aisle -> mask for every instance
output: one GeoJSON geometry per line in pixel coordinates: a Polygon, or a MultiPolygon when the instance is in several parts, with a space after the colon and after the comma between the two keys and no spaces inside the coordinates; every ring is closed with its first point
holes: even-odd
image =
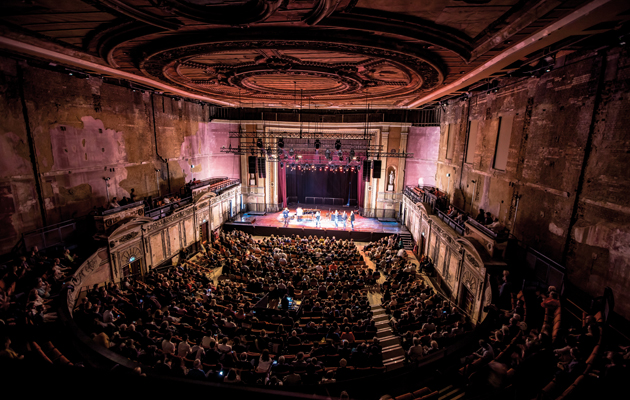
{"type": "MultiPolygon", "coordinates": [[[[379,288],[368,291],[368,298],[373,314],[373,319],[376,323],[377,331],[377,336],[381,343],[382,348],[383,362],[387,371],[396,369],[404,366],[405,354],[403,349],[400,343],[400,339],[394,334],[389,323],[389,317],[382,305],[382,296],[380,292],[380,285],[385,281],[385,277],[381,274],[381,278],[377,281],[379,288]]],[[[376,270],[376,265],[366,257],[362,249],[365,244],[356,244],[359,248],[360,253],[363,257],[368,267],[373,270],[376,270]]]]}

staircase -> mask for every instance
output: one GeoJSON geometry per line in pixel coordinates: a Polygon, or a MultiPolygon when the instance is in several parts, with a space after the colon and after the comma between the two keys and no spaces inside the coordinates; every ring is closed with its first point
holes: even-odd
{"type": "Polygon", "coordinates": [[[377,331],[377,336],[381,344],[382,348],[383,363],[387,371],[393,370],[403,367],[405,358],[405,354],[398,337],[394,335],[389,324],[389,319],[383,307],[379,305],[372,305],[373,318],[376,323],[377,331]]]}
{"type": "Polygon", "coordinates": [[[465,392],[461,388],[455,387],[453,385],[449,385],[439,390],[438,391],[438,395],[437,400],[460,400],[465,396],[465,392]]]}
{"type": "Polygon", "coordinates": [[[411,234],[408,232],[402,232],[398,234],[400,236],[402,240],[404,245],[404,249],[409,250],[413,250],[414,245],[414,241],[411,234]]]}

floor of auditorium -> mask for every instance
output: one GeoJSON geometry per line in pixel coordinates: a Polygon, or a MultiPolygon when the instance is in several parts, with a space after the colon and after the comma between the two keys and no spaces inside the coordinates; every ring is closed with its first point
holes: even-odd
{"type": "MultiPolygon", "coordinates": [[[[383,232],[391,234],[395,234],[408,231],[403,226],[394,220],[371,218],[363,217],[357,214],[354,226],[354,231],[361,232],[383,232]]],[[[240,223],[249,223],[256,226],[273,227],[285,227],[284,220],[282,212],[270,213],[263,215],[249,212],[237,215],[233,222],[240,223]]],[[[349,219],[344,229],[344,224],[340,222],[336,224],[329,218],[329,213],[334,212],[335,208],[320,208],[321,214],[322,215],[320,229],[333,230],[340,230],[351,231],[351,225],[349,219]]],[[[313,215],[303,216],[299,222],[295,216],[296,208],[289,208],[290,215],[287,228],[317,228],[315,219],[313,215]]],[[[349,214],[350,209],[344,210],[349,214]]],[[[343,208],[337,209],[343,212],[343,208]]]]}

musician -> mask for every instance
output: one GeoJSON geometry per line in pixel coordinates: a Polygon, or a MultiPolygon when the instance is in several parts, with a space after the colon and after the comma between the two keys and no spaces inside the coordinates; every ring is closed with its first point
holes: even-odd
{"type": "Polygon", "coordinates": [[[332,216],[332,219],[335,224],[335,227],[338,227],[338,223],[339,215],[338,210],[335,210],[335,211],[332,216]]]}
{"type": "Polygon", "coordinates": [[[353,211],[351,211],[350,216],[351,229],[354,230],[354,227],[355,215],[353,211]]]}
{"type": "Polygon", "coordinates": [[[297,219],[298,222],[301,222],[302,217],[303,213],[303,209],[300,207],[298,207],[296,211],[297,219]]]}
{"type": "Polygon", "coordinates": [[[316,219],[316,227],[321,227],[321,214],[319,210],[317,210],[315,215],[316,219]]]}
{"type": "Polygon", "coordinates": [[[344,230],[346,229],[347,225],[347,219],[348,217],[346,211],[344,210],[342,215],[341,218],[341,219],[343,223],[344,230]]]}
{"type": "Polygon", "coordinates": [[[285,208],[283,212],[284,223],[284,227],[288,227],[289,221],[289,209],[287,208],[285,208]]]}

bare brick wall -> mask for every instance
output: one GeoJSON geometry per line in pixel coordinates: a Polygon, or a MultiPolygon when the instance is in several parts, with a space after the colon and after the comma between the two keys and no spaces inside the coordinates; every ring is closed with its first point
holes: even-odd
{"type": "Polygon", "coordinates": [[[630,57],[623,49],[612,49],[605,53],[574,55],[560,61],[553,71],[538,78],[504,79],[497,92],[475,94],[468,100],[452,101],[443,114],[436,184],[446,190],[448,182],[446,174],[451,173],[451,194],[453,203],[476,216],[480,207],[490,212],[504,223],[518,239],[567,267],[568,279],[579,288],[594,296],[601,295],[607,285],[615,291],[617,311],[630,319],[630,215],[630,57]],[[504,171],[494,170],[493,164],[500,118],[512,115],[513,120],[507,166],[504,171]],[[477,144],[472,165],[464,163],[468,120],[478,120],[477,144]],[[450,160],[446,159],[448,125],[456,132],[454,157],[450,160]],[[515,223],[516,199],[521,196],[515,223]],[[478,182],[473,200],[473,180],[478,182]]]}
{"type": "Polygon", "coordinates": [[[0,107],[3,111],[0,126],[0,215],[3,225],[0,235],[0,252],[5,253],[16,243],[21,234],[43,226],[32,164],[25,117],[28,121],[35,151],[35,157],[41,178],[41,185],[46,221],[48,225],[88,214],[93,208],[106,205],[107,199],[105,177],[109,177],[109,196],[127,197],[131,189],[141,198],[158,194],[155,169],[159,169],[160,193],[165,194],[175,193],[193,176],[199,180],[215,176],[240,177],[240,165],[238,156],[220,153],[221,146],[228,146],[229,132],[237,126],[209,122],[207,106],[104,83],[98,77],[82,78],[18,63],[11,59],[0,58],[0,107]],[[154,135],[154,114],[156,130],[154,135]]]}

